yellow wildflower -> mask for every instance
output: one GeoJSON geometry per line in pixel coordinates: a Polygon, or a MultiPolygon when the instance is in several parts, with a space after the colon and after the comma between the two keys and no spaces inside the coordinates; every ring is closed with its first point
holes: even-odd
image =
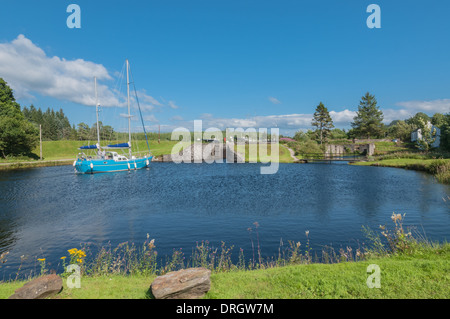
{"type": "Polygon", "coordinates": [[[38,258],[38,261],[44,262],[46,259],[44,258],[38,258]]]}
{"type": "Polygon", "coordinates": [[[71,249],[68,250],[69,254],[73,255],[77,253],[78,250],[75,248],[71,249]]]}

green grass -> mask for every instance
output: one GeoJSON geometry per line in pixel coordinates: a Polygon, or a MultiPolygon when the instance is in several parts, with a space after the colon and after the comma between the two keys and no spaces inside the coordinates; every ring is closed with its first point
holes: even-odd
{"type": "MultiPolygon", "coordinates": [[[[436,247],[430,247],[419,250],[412,254],[402,254],[369,259],[357,262],[346,262],[334,264],[305,264],[254,270],[247,270],[220,272],[213,272],[211,276],[211,288],[204,298],[209,299],[322,299],[326,298],[365,299],[393,298],[404,299],[429,299],[436,298],[445,299],[450,298],[450,244],[446,244],[436,247]],[[369,275],[367,268],[371,263],[379,266],[381,270],[381,288],[375,288],[369,289],[366,282],[369,275]]],[[[63,280],[64,288],[62,292],[54,298],[59,299],[143,299],[152,298],[149,287],[156,276],[130,275],[103,275],[101,276],[82,276],[80,289],[71,289],[67,288],[66,280],[63,280]]],[[[17,289],[22,286],[25,282],[0,283],[0,299],[6,299],[17,289]]]]}
{"type": "Polygon", "coordinates": [[[404,152],[417,151],[417,148],[414,147],[414,144],[410,143],[402,143],[398,144],[394,142],[384,141],[380,141],[378,142],[374,142],[375,146],[375,155],[387,154],[399,152],[404,152]]]}
{"type": "Polygon", "coordinates": [[[429,173],[435,176],[438,181],[445,184],[450,184],[450,159],[432,159],[410,158],[398,158],[394,159],[389,159],[377,160],[365,162],[357,162],[352,165],[370,166],[374,166],[391,167],[408,169],[422,171],[429,173]]]}
{"type": "MultiPolygon", "coordinates": [[[[81,288],[75,288],[71,289],[67,287],[67,279],[63,278],[63,289],[61,293],[54,297],[56,299],[141,299],[150,298],[149,291],[150,285],[152,281],[156,276],[142,276],[136,275],[130,276],[113,275],[109,276],[83,276],[81,279],[81,288]]],[[[6,299],[13,294],[15,290],[23,286],[27,282],[21,281],[0,284],[0,299],[6,299]]]]}
{"type": "MultiPolygon", "coordinates": [[[[43,143],[43,154],[44,160],[71,159],[75,159],[80,150],[77,149],[83,145],[87,145],[86,141],[47,141],[43,143]]],[[[159,145],[157,141],[150,141],[150,150],[154,156],[160,156],[166,154],[171,154],[172,149],[174,145],[179,142],[173,141],[162,141],[159,145]]],[[[147,150],[147,146],[145,141],[137,141],[137,144],[133,144],[133,151],[146,152],[147,150]]],[[[39,148],[34,150],[35,154],[39,155],[39,148]]]]}
{"type": "Polygon", "coordinates": [[[71,289],[67,288],[66,280],[63,280],[63,291],[56,297],[59,299],[146,299],[151,298],[149,287],[151,283],[156,276],[148,276],[138,275],[128,276],[113,275],[109,276],[81,277],[81,289],[71,289]]]}
{"type": "MultiPolygon", "coordinates": [[[[89,143],[86,141],[61,140],[59,141],[43,141],[43,160],[51,161],[65,159],[75,159],[80,150],[78,148],[89,143]]],[[[149,141],[151,153],[155,156],[159,156],[172,153],[172,147],[180,142],[163,140],[160,144],[156,141],[149,141]]],[[[5,163],[21,161],[31,161],[39,157],[40,151],[38,145],[33,151],[33,157],[28,157],[24,156],[15,158],[4,159],[0,159],[0,163],[5,163]]],[[[133,152],[141,152],[143,153],[147,151],[147,147],[145,139],[144,141],[139,140],[136,145],[133,141],[133,152]]],[[[110,143],[117,143],[114,141],[110,143]]]]}
{"type": "MultiPolygon", "coordinates": [[[[435,161],[437,160],[433,159],[416,159],[406,158],[403,158],[399,159],[393,159],[377,160],[366,162],[358,162],[353,165],[356,165],[369,166],[373,165],[378,166],[385,166],[403,168],[407,168],[413,165],[422,166],[424,167],[429,165],[435,161]]],[[[448,162],[450,162],[450,159],[443,159],[443,161],[448,162]]]]}
{"type": "Polygon", "coordinates": [[[262,144],[261,145],[253,144],[257,150],[257,155],[253,154],[250,154],[250,144],[235,144],[235,150],[241,154],[245,154],[245,162],[261,162],[261,160],[268,161],[283,163],[293,163],[294,161],[290,155],[288,149],[284,147],[280,144],[278,146],[279,150],[278,155],[278,159],[272,156],[271,150],[273,149],[271,144],[266,145],[262,144]],[[261,157],[259,151],[259,147],[267,147],[267,156],[261,157]]]}
{"type": "Polygon", "coordinates": [[[245,298],[315,299],[334,298],[436,298],[450,298],[450,292],[450,266],[449,252],[447,247],[445,255],[430,256],[423,258],[410,256],[410,258],[398,257],[387,257],[357,262],[350,262],[335,264],[318,264],[300,265],[243,272],[234,272],[214,274],[212,277],[213,285],[206,298],[240,299],[245,298]],[[367,268],[371,263],[379,266],[381,270],[381,289],[369,289],[366,282],[368,277],[367,268]]]}
{"type": "MultiPolygon", "coordinates": [[[[274,261],[250,261],[247,265],[239,263],[233,266],[230,259],[231,250],[223,244],[220,251],[208,246],[207,242],[197,245],[195,250],[196,254],[190,263],[185,263],[182,252],[175,252],[165,265],[156,266],[154,240],[146,239],[140,251],[134,244],[124,243],[113,249],[107,246],[90,262],[86,260],[81,262],[82,275],[80,289],[68,289],[67,280],[63,279],[64,290],[53,298],[62,299],[142,299],[153,298],[149,289],[152,282],[158,275],[182,268],[197,267],[205,267],[211,270],[211,288],[204,298],[213,299],[320,299],[328,298],[341,299],[361,299],[382,298],[411,299],[450,298],[450,243],[432,243],[420,234],[413,235],[410,231],[403,228],[404,215],[394,213],[391,218],[395,226],[392,230],[384,226],[379,226],[384,243],[379,235],[369,229],[365,229],[365,233],[370,242],[370,246],[362,251],[357,250],[354,255],[349,247],[345,250],[341,249],[332,260],[321,263],[313,262],[309,253],[309,240],[303,254],[300,249],[301,245],[293,243],[287,256],[274,261]],[[377,265],[380,270],[381,288],[368,288],[367,283],[370,274],[367,270],[369,265],[377,265]]],[[[0,282],[0,299],[5,299],[12,295],[25,281],[0,282]]],[[[72,261],[89,256],[89,250],[69,249],[72,261]]]]}
{"type": "MultiPolygon", "coordinates": [[[[74,160],[79,152],[78,148],[89,143],[86,141],[82,141],[63,140],[59,141],[43,141],[43,160],[46,161],[69,160],[74,160]]],[[[163,140],[159,143],[153,140],[149,142],[151,151],[155,158],[164,155],[173,153],[173,147],[180,142],[174,141],[163,140]]],[[[15,158],[4,159],[0,159],[0,163],[12,163],[34,161],[40,156],[39,146],[33,150],[33,157],[28,157],[24,156],[15,158]]],[[[287,163],[293,162],[288,150],[281,146],[279,146],[279,156],[280,162],[287,163]]],[[[145,140],[138,140],[137,144],[133,144],[133,152],[138,152],[145,153],[147,150],[147,146],[145,140]]],[[[245,149],[246,161],[253,160],[255,158],[249,156],[249,147],[246,143],[245,149]]],[[[270,161],[271,148],[269,144],[267,148],[270,161]]],[[[239,151],[244,152],[243,146],[239,144],[239,151]]],[[[258,155],[257,161],[260,160],[258,155]]],[[[117,143],[114,141],[110,143],[117,143]]]]}

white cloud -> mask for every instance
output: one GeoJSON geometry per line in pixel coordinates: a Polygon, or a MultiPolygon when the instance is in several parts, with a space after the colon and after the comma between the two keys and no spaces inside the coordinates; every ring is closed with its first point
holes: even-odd
{"type": "Polygon", "coordinates": [[[210,113],[203,113],[200,115],[200,119],[204,119],[213,118],[213,115],[210,113]]]}
{"type": "Polygon", "coordinates": [[[177,116],[173,116],[170,120],[175,121],[183,121],[184,120],[183,117],[176,115],[177,116]]]}
{"type": "Polygon", "coordinates": [[[178,109],[178,107],[175,103],[174,101],[169,101],[168,103],[169,107],[171,107],[173,109],[178,109]]]}
{"type": "Polygon", "coordinates": [[[307,114],[272,115],[268,116],[257,116],[249,118],[218,118],[214,117],[210,114],[205,114],[200,117],[203,122],[203,128],[216,127],[220,129],[233,128],[270,128],[274,127],[285,128],[307,128],[311,126],[311,122],[312,116],[307,114]]]}
{"type": "Polygon", "coordinates": [[[276,98],[271,96],[267,98],[270,99],[268,100],[274,104],[281,104],[281,102],[276,98]]]}
{"type": "Polygon", "coordinates": [[[142,91],[138,92],[138,96],[140,99],[141,100],[155,106],[162,106],[162,104],[157,100],[153,97],[149,95],[147,95],[145,90],[140,90],[142,91]]]}
{"type": "Polygon", "coordinates": [[[160,121],[152,114],[144,116],[144,121],[153,122],[159,123],[158,122],[160,121]]]}
{"type": "MultiPolygon", "coordinates": [[[[69,61],[63,58],[47,56],[44,51],[23,35],[19,35],[16,39],[9,43],[4,43],[0,44],[0,75],[10,84],[18,98],[25,97],[32,97],[34,92],[44,95],[85,105],[95,105],[94,80],[95,75],[99,81],[112,79],[105,67],[102,65],[80,59],[69,61]]],[[[106,86],[99,83],[98,88],[99,95],[102,99],[102,105],[107,106],[120,103],[114,95],[112,91],[106,86]]]]}
{"type": "Polygon", "coordinates": [[[404,120],[412,116],[416,113],[410,110],[400,109],[382,109],[382,110],[384,117],[383,123],[388,124],[395,120],[404,120]]]}
{"type": "Polygon", "coordinates": [[[284,115],[280,115],[258,116],[254,117],[257,124],[256,127],[263,127],[270,128],[268,127],[291,128],[306,128],[311,126],[312,116],[311,114],[288,114],[284,115]]]}
{"type": "Polygon", "coordinates": [[[202,116],[201,119],[203,124],[203,128],[205,129],[211,127],[215,127],[221,129],[232,128],[236,128],[240,127],[244,128],[249,127],[256,127],[256,123],[255,121],[250,119],[228,118],[216,118],[212,116],[202,116]]]}
{"type": "Polygon", "coordinates": [[[333,124],[334,122],[335,126],[337,125],[346,125],[351,123],[356,115],[356,112],[346,109],[343,111],[338,112],[332,111],[329,112],[333,120],[333,124]]]}
{"type": "Polygon", "coordinates": [[[395,120],[404,120],[409,118],[413,116],[419,112],[423,112],[431,116],[435,113],[441,113],[445,114],[450,112],[450,99],[437,99],[439,100],[421,101],[417,100],[409,101],[404,101],[394,104],[400,108],[394,109],[382,109],[384,117],[384,123],[388,124],[395,120]]]}
{"type": "Polygon", "coordinates": [[[403,107],[409,110],[414,111],[414,113],[420,112],[441,113],[446,113],[450,112],[450,99],[437,99],[439,100],[423,101],[409,101],[399,102],[395,104],[398,106],[403,107]]]}
{"type": "MultiPolygon", "coordinates": [[[[312,129],[311,123],[313,118],[313,114],[287,114],[277,115],[257,116],[246,118],[218,118],[208,113],[200,115],[200,118],[203,122],[203,128],[216,127],[220,129],[233,128],[273,128],[277,127],[284,130],[296,131],[300,129],[306,130],[307,129],[312,129]]],[[[330,113],[336,127],[342,127],[349,126],[357,112],[347,110],[338,112],[332,111],[330,113]]]]}
{"type": "MultiPolygon", "coordinates": [[[[97,78],[97,87],[99,102],[102,106],[108,107],[113,106],[126,107],[126,99],[125,95],[109,87],[106,83],[118,77],[119,72],[113,72],[114,77],[110,75],[107,69],[103,65],[81,59],[69,60],[55,56],[51,57],[29,39],[22,34],[10,42],[0,44],[0,75],[10,86],[14,91],[16,99],[33,99],[35,94],[41,95],[88,106],[95,106],[94,76],[97,78]]],[[[144,111],[152,110],[154,105],[161,106],[159,102],[143,90],[137,93],[142,103],[140,108],[144,111]]]]}

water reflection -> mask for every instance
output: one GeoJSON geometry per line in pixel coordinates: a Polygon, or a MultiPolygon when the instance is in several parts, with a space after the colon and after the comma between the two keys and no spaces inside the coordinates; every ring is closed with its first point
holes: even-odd
{"type": "Polygon", "coordinates": [[[418,172],[389,168],[320,164],[295,165],[283,163],[276,175],[260,175],[260,164],[190,164],[154,163],[149,170],[93,175],[75,175],[70,166],[4,172],[0,173],[0,252],[10,251],[8,263],[12,272],[20,261],[20,255],[29,255],[32,268],[34,257],[44,257],[55,266],[67,250],[89,241],[98,246],[110,242],[113,246],[121,242],[130,241],[140,245],[145,239],[148,232],[156,241],[160,255],[170,254],[174,248],[184,247],[189,252],[197,241],[207,240],[218,245],[223,241],[238,248],[250,249],[249,229],[255,221],[259,221],[261,246],[265,255],[272,256],[277,254],[280,240],[305,240],[305,231],[309,230],[312,244],[317,246],[333,244],[334,247],[363,241],[361,225],[376,226],[389,223],[392,212],[407,214],[407,223],[425,227],[428,236],[443,241],[450,232],[449,205],[441,199],[450,195],[449,187],[435,182],[431,176],[418,172]]]}

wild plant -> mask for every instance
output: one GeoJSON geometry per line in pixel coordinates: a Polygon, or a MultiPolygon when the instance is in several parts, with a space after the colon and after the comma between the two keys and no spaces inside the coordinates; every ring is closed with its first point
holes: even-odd
{"type": "Polygon", "coordinates": [[[41,271],[40,274],[42,276],[44,276],[46,272],[46,259],[44,258],[38,258],[37,260],[40,264],[41,271]]]}
{"type": "Polygon", "coordinates": [[[144,243],[138,259],[139,261],[137,271],[142,274],[147,275],[156,273],[157,269],[157,258],[158,254],[157,253],[155,243],[155,239],[149,240],[149,234],[147,234],[147,239],[144,243]]]}
{"type": "Polygon", "coordinates": [[[231,257],[232,249],[233,251],[233,246],[229,247],[226,247],[225,242],[221,242],[221,251],[217,266],[216,268],[215,266],[216,271],[227,271],[231,269],[233,265],[231,257]]]}
{"type": "Polygon", "coordinates": [[[389,230],[384,226],[380,226],[381,233],[387,241],[389,246],[392,253],[399,252],[406,252],[410,250],[412,243],[412,235],[410,231],[406,232],[403,227],[403,220],[406,215],[397,214],[393,213],[391,217],[392,221],[393,221],[395,226],[393,230],[389,230]]]}
{"type": "Polygon", "coordinates": [[[185,268],[185,262],[184,264],[185,259],[184,254],[182,251],[182,247],[178,250],[174,249],[171,257],[166,262],[165,266],[161,269],[161,274],[164,274],[172,271],[176,271],[185,268]]]}
{"type": "Polygon", "coordinates": [[[209,246],[209,241],[202,241],[200,245],[197,241],[195,248],[192,253],[191,258],[191,263],[192,267],[201,267],[209,269],[211,269],[214,267],[214,263],[216,252],[217,254],[217,250],[218,249],[214,250],[209,246]]]}

